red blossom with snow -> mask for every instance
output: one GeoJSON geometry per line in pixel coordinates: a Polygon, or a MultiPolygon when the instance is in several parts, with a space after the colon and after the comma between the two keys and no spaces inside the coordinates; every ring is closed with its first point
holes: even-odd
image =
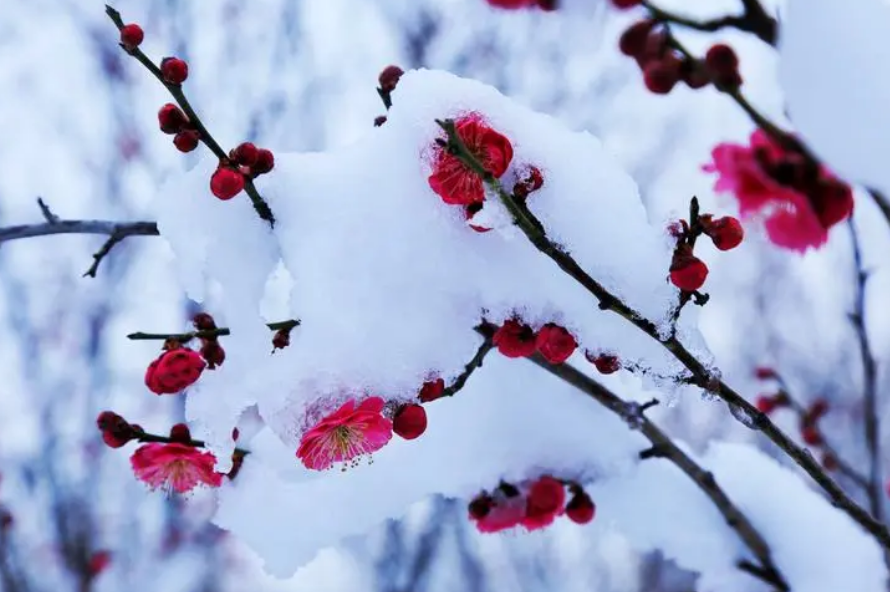
{"type": "Polygon", "coordinates": [[[852,214],[853,197],[851,188],[825,168],[816,168],[801,155],[782,146],[759,128],[751,136],[749,145],[723,143],[714,148],[712,155],[713,162],[705,165],[703,170],[719,174],[714,190],[733,193],[739,201],[740,214],[744,218],[762,217],[769,240],[778,246],[800,252],[823,245],[827,241],[829,229],[852,214]]]}
{"type": "Polygon", "coordinates": [[[186,493],[199,486],[217,487],[221,485],[223,475],[214,470],[216,459],[214,455],[181,443],[150,443],[140,446],[131,457],[131,465],[137,478],[146,483],[153,489],[159,488],[180,493],[186,493]]]}
{"type": "Polygon", "coordinates": [[[526,500],[514,488],[510,488],[511,495],[507,495],[502,491],[498,491],[496,496],[491,496],[487,494],[483,494],[474,499],[469,506],[469,518],[474,521],[478,531],[485,533],[496,533],[519,526],[525,516],[526,508],[526,500]]]}
{"type": "MultiPolygon", "coordinates": [[[[448,204],[466,206],[484,201],[484,188],[482,179],[455,156],[451,154],[444,148],[439,146],[436,151],[432,172],[428,180],[430,187],[448,204]]],[[[486,124],[482,116],[476,113],[472,113],[455,121],[455,130],[458,136],[484,168],[495,177],[500,177],[505,173],[513,157],[513,149],[510,140],[486,124]]]]}
{"type": "Polygon", "coordinates": [[[535,353],[537,347],[536,342],[536,335],[533,329],[529,326],[517,320],[512,319],[506,321],[502,326],[497,329],[493,336],[493,343],[501,354],[507,357],[514,358],[526,357],[535,353]]]}
{"type": "Polygon", "coordinates": [[[540,529],[552,523],[564,510],[566,496],[564,486],[562,482],[550,476],[543,476],[533,483],[529,490],[527,497],[525,515],[521,524],[530,530],[540,529]]]}
{"type": "Polygon", "coordinates": [[[164,352],[148,366],[145,376],[145,385],[156,394],[174,394],[179,392],[196,382],[207,365],[198,353],[190,349],[181,347],[164,352]]]}
{"type": "Polygon", "coordinates": [[[429,402],[442,397],[445,389],[445,384],[443,378],[437,378],[434,380],[428,381],[424,383],[418,395],[418,399],[422,402],[429,402]]]}
{"type": "Polygon", "coordinates": [[[334,412],[326,416],[316,425],[304,433],[296,454],[307,468],[318,470],[326,470],[336,463],[354,460],[364,455],[368,455],[380,449],[392,439],[393,425],[391,421],[382,415],[385,403],[381,397],[369,397],[357,405],[355,399],[350,399],[334,412]]]}
{"type": "Polygon", "coordinates": [[[552,364],[560,364],[564,362],[573,354],[577,347],[577,342],[571,334],[564,328],[556,324],[550,323],[541,328],[536,337],[535,343],[538,351],[546,360],[552,364]]]}

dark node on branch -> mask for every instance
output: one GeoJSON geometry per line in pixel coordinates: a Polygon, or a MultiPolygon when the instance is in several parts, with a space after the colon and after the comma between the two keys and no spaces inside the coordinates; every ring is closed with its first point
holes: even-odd
{"type": "Polygon", "coordinates": [[[665,458],[669,456],[666,450],[661,447],[657,445],[654,445],[649,448],[645,449],[639,453],[639,458],[642,460],[653,458],[665,458]]]}

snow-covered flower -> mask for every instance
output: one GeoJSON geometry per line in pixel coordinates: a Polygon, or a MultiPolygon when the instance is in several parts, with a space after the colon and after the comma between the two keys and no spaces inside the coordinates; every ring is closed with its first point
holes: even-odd
{"type": "MultiPolygon", "coordinates": [[[[484,190],[482,178],[472,171],[458,158],[440,146],[436,154],[432,172],[428,179],[430,187],[448,204],[465,206],[484,201],[484,190]]],[[[513,149],[509,140],[504,136],[487,125],[479,114],[472,113],[455,121],[455,130],[458,136],[486,170],[496,177],[500,177],[505,173],[513,157],[513,149]]]]}

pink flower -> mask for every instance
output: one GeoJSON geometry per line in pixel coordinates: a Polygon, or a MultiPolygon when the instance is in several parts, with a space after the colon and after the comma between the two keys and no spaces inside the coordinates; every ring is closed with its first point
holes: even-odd
{"type": "Polygon", "coordinates": [[[800,155],[780,145],[759,128],[752,134],[749,146],[723,142],[712,150],[713,162],[705,165],[702,170],[719,174],[714,191],[733,192],[739,201],[740,213],[743,218],[763,217],[766,231],[771,241],[778,246],[802,252],[812,247],[819,247],[827,241],[829,227],[849,217],[853,208],[852,190],[825,168],[816,169],[800,155]]]}
{"type": "Polygon", "coordinates": [[[469,506],[469,516],[476,524],[477,529],[483,533],[494,533],[513,528],[519,525],[525,516],[526,499],[517,492],[513,496],[508,496],[499,491],[494,497],[487,494],[483,494],[474,499],[469,506]]]}
{"type": "Polygon", "coordinates": [[[216,460],[213,454],[190,446],[178,443],[150,443],[139,447],[131,457],[131,465],[137,478],[145,482],[152,488],[161,488],[181,493],[188,492],[200,485],[219,488],[223,476],[214,470],[216,460]]]}
{"type": "MultiPolygon", "coordinates": [[[[466,167],[457,157],[440,147],[437,151],[432,173],[428,180],[430,187],[449,205],[467,205],[484,202],[484,189],[481,177],[466,167]]],[[[494,176],[499,177],[505,173],[513,157],[513,147],[507,138],[484,123],[480,114],[472,113],[455,121],[455,132],[484,168],[494,176]]]]}
{"type": "Polygon", "coordinates": [[[316,425],[304,433],[296,454],[308,469],[323,470],[330,468],[334,463],[352,460],[363,455],[370,454],[380,449],[389,442],[392,437],[393,426],[391,421],[383,416],[384,400],[379,397],[370,397],[361,402],[357,408],[355,399],[350,399],[338,409],[325,417],[316,425]]]}

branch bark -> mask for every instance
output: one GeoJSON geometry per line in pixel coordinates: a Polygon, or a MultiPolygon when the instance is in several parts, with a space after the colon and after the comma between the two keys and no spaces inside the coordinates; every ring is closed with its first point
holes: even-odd
{"type": "Polygon", "coordinates": [[[743,12],[739,15],[728,15],[723,17],[701,21],[693,19],[664,10],[655,6],[647,0],[643,0],[642,5],[649,10],[654,19],[665,22],[704,32],[714,32],[726,28],[734,28],[741,31],[752,33],[769,45],[775,45],[777,40],[777,20],[770,16],[758,0],[743,0],[743,12]]]}

